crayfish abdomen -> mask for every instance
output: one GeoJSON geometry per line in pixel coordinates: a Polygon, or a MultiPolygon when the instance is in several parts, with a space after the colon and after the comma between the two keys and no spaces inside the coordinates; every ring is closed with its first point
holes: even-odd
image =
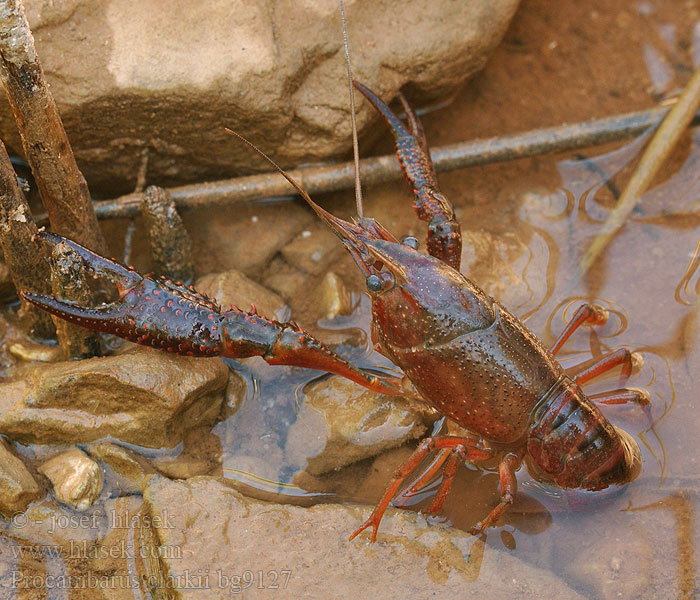
{"type": "Polygon", "coordinates": [[[579,488],[595,491],[630,482],[637,477],[641,468],[641,456],[639,446],[627,433],[611,424],[597,407],[585,395],[579,386],[569,378],[565,376],[543,400],[534,412],[527,442],[528,467],[532,475],[539,480],[552,483],[563,488],[579,488]]]}

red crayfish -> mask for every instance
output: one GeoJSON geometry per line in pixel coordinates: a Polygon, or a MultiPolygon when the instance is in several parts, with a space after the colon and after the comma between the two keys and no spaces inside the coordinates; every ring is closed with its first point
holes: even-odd
{"type": "Polygon", "coordinates": [[[425,402],[480,438],[438,436],[424,439],[409,459],[400,467],[368,520],[350,536],[350,540],[371,525],[375,541],[382,515],[407,476],[434,450],[440,453],[412,487],[418,488],[444,465],[443,480],[427,512],[434,513],[441,509],[460,461],[478,462],[493,459],[496,453],[485,443],[495,443],[504,451],[499,465],[501,495],[499,504],[471,530],[477,534],[500,518],[512,503],[516,492],[516,472],[524,460],[535,479],[562,488],[596,491],[633,481],[641,469],[641,450],[631,436],[608,421],[595,404],[618,404],[633,402],[646,407],[650,401],[645,391],[624,388],[587,397],[579,385],[622,364],[622,379],[626,379],[632,371],[632,353],[625,349],[611,353],[571,378],[553,357],[574,331],[584,323],[604,324],[608,313],[598,305],[581,305],[550,351],[511,313],[459,272],[461,253],[461,232],[450,201],[439,191],[425,136],[418,117],[401,95],[408,122],[408,129],[370,89],[355,81],[356,86],[384,118],[395,136],[397,154],[414,194],[414,206],[419,217],[428,222],[427,256],[418,252],[415,237],[400,242],[374,219],[361,217],[350,223],[332,215],[313,202],[299,186],[288,177],[321,219],[338,235],[365,276],[372,303],[372,337],[377,349],[399,366],[425,402]]]}
{"type": "MultiPolygon", "coordinates": [[[[415,237],[399,241],[373,218],[360,217],[351,223],[334,216],[315,204],[295,181],[283,173],[323,221],[338,235],[363,273],[372,302],[372,337],[377,349],[399,366],[423,399],[440,412],[479,437],[436,436],[425,439],[395,475],[371,516],[351,537],[372,526],[374,542],[381,517],[405,478],[434,450],[439,454],[419,481],[428,481],[444,464],[443,479],[428,512],[440,511],[461,461],[480,462],[495,458],[491,443],[504,450],[499,465],[501,501],[472,531],[478,533],[501,517],[516,495],[516,472],[524,460],[535,479],[563,488],[595,491],[632,481],[642,468],[639,446],[629,435],[611,424],[595,405],[634,402],[647,406],[649,397],[639,390],[623,389],[587,397],[579,385],[621,364],[626,377],[632,370],[631,352],[619,349],[570,378],[553,356],[581,324],[604,324],[608,313],[596,305],[582,305],[550,351],[513,315],[460,273],[461,233],[451,204],[440,191],[419,119],[401,96],[408,119],[408,129],[372,91],[355,81],[355,85],[383,116],[396,137],[397,154],[413,190],[417,215],[428,223],[427,256],[418,252],[415,237]]],[[[83,308],[46,296],[22,292],[23,298],[75,324],[115,334],[135,342],[189,355],[242,357],[260,355],[271,364],[297,365],[334,372],[382,393],[400,394],[400,385],[389,378],[379,379],[349,364],[291,322],[281,323],[233,308],[223,314],[215,302],[193,290],[163,279],[154,281],[67,240],[95,275],[113,276],[119,292],[118,302],[99,309],[83,308]]],[[[44,233],[45,240],[53,244],[65,238],[44,233]]]]}

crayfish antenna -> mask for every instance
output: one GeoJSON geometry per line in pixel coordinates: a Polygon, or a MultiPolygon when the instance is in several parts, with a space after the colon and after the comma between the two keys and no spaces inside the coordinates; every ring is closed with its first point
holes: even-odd
{"type": "Polygon", "coordinates": [[[362,234],[364,230],[358,226],[347,222],[332,214],[313,201],[301,185],[288,173],[283,169],[269,156],[254,144],[238,133],[228,128],[224,128],[226,132],[242,141],[268,162],[291,184],[326,225],[345,243],[349,240],[356,245],[361,245],[361,243],[357,238],[357,234],[362,234]]]}
{"type": "Polygon", "coordinates": [[[354,159],[355,181],[356,208],[358,218],[363,219],[363,203],[359,165],[359,147],[357,131],[354,95],[353,81],[349,49],[344,10],[343,0],[339,0],[345,56],[347,69],[347,74],[349,89],[350,105],[350,109],[352,128],[353,152],[354,159]]]}

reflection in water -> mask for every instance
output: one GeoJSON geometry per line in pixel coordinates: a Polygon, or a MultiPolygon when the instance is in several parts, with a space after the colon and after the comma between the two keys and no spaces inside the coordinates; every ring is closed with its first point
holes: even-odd
{"type": "MultiPolygon", "coordinates": [[[[262,359],[255,358],[238,361],[227,358],[228,364],[243,376],[247,383],[246,396],[238,410],[223,421],[217,424],[212,431],[221,440],[223,475],[247,492],[262,499],[304,504],[327,500],[335,496],[331,494],[306,491],[292,482],[295,476],[306,469],[308,461],[325,447],[323,424],[314,419],[315,413],[299,409],[305,400],[304,390],[307,385],[329,377],[326,373],[303,368],[269,365],[262,359]],[[308,432],[307,441],[303,448],[298,448],[299,436],[290,442],[289,431],[301,428],[308,432]],[[296,446],[290,452],[290,443],[296,446]]],[[[369,340],[370,303],[367,295],[356,296],[353,314],[319,322],[325,328],[342,334],[355,345],[342,344],[335,348],[338,353],[358,366],[379,372],[396,374],[396,369],[388,360],[373,350],[369,340]]]]}
{"type": "Polygon", "coordinates": [[[644,56],[654,89],[655,94],[660,96],[668,90],[674,79],[674,72],[664,56],[657,48],[652,45],[647,43],[643,48],[644,56]]]}
{"type": "Polygon", "coordinates": [[[698,277],[698,268],[700,265],[700,240],[699,240],[683,275],[675,291],[675,300],[680,303],[688,306],[692,306],[698,302],[700,293],[700,277],[698,277]]]}

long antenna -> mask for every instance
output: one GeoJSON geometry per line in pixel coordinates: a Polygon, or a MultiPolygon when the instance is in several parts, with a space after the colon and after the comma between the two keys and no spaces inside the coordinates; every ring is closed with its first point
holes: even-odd
{"type": "Polygon", "coordinates": [[[348,40],[347,36],[343,0],[339,0],[345,54],[347,69],[347,73],[350,97],[351,117],[352,127],[353,149],[355,169],[355,184],[356,206],[357,214],[359,218],[363,218],[363,206],[361,186],[359,166],[359,149],[355,111],[354,94],[352,73],[349,52],[348,40]]]}

